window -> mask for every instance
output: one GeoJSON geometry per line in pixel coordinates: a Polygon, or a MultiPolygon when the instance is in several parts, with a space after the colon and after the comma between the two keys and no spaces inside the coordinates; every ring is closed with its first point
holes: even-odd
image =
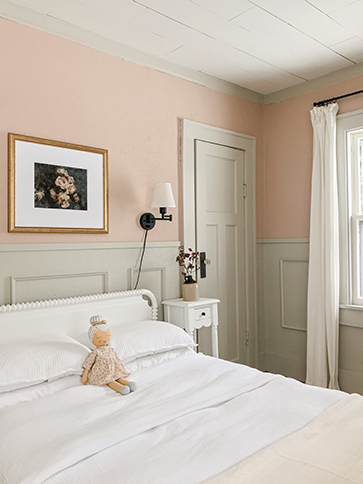
{"type": "Polygon", "coordinates": [[[363,306],[363,111],[337,116],[337,152],[339,207],[340,237],[340,263],[341,281],[340,302],[344,305],[363,306]]]}
{"type": "Polygon", "coordinates": [[[350,197],[351,212],[350,216],[351,218],[350,223],[351,233],[350,237],[351,241],[351,249],[352,269],[351,273],[352,281],[352,303],[358,305],[363,305],[363,218],[363,168],[362,164],[363,158],[363,130],[346,132],[347,139],[348,169],[348,174],[350,171],[350,191],[348,186],[348,193],[350,197]]]}

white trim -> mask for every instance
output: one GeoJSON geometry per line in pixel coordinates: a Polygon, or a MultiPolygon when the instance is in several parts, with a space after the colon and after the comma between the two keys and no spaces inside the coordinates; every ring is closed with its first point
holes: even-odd
{"type": "Polygon", "coordinates": [[[353,269],[352,259],[357,256],[353,254],[353,245],[355,236],[352,224],[352,218],[353,210],[351,197],[352,189],[351,157],[350,134],[362,128],[363,128],[363,110],[359,110],[351,113],[337,116],[337,164],[339,207],[339,226],[340,236],[339,240],[340,250],[340,303],[344,305],[350,305],[357,302],[354,296],[354,292],[353,287],[357,280],[356,273],[353,269]]]}
{"type": "Polygon", "coordinates": [[[340,325],[343,326],[359,328],[363,328],[363,319],[362,314],[363,308],[362,306],[348,305],[340,305],[340,325]]]}
{"type": "MultiPolygon", "coordinates": [[[[342,304],[338,307],[341,309],[348,310],[360,311],[363,311],[363,306],[355,305],[347,305],[342,304]]],[[[362,326],[363,328],[363,323],[362,326]]],[[[341,324],[343,324],[342,322],[341,324]]]]}
{"type": "MultiPolygon", "coordinates": [[[[258,366],[258,334],[257,309],[256,239],[256,138],[251,136],[183,119],[180,123],[181,166],[182,176],[183,215],[182,219],[183,227],[183,237],[184,245],[194,247],[196,238],[195,229],[195,160],[194,156],[195,140],[199,140],[239,149],[245,151],[245,182],[248,186],[248,193],[245,206],[245,241],[246,255],[245,259],[246,281],[246,322],[249,333],[253,330],[255,359],[253,365],[258,366]]],[[[247,362],[252,365],[250,347],[247,345],[247,362]]]]}
{"type": "Polygon", "coordinates": [[[359,109],[361,110],[358,110],[346,113],[340,114],[337,115],[337,121],[346,118],[352,118],[355,116],[359,116],[363,114],[363,109],[359,109]]]}
{"type": "MultiPolygon", "coordinates": [[[[363,63],[353,65],[327,74],[311,80],[302,82],[296,85],[268,94],[264,96],[263,104],[266,105],[276,103],[314,91],[342,81],[347,80],[363,75],[363,63]]],[[[337,86],[338,91],[334,94],[337,96],[344,94],[341,90],[340,86],[337,86]]],[[[322,99],[316,99],[313,101],[319,101],[322,99]]]]}

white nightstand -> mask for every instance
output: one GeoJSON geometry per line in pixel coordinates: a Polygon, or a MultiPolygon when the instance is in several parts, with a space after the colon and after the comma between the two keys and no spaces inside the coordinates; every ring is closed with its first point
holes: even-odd
{"type": "Polygon", "coordinates": [[[197,301],[185,301],[181,298],[179,299],[175,299],[163,301],[165,320],[186,330],[189,335],[195,340],[196,330],[202,327],[211,327],[212,339],[212,355],[218,358],[218,303],[221,302],[217,299],[205,298],[201,298],[197,301]]]}

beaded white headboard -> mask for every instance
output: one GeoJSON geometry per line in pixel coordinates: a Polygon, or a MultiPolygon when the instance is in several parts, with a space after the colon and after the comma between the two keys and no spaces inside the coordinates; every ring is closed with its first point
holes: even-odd
{"type": "Polygon", "coordinates": [[[51,333],[65,334],[76,337],[88,330],[90,317],[97,314],[104,316],[112,327],[123,323],[150,319],[157,320],[157,303],[156,298],[150,290],[139,289],[141,290],[126,291],[43,301],[0,306],[0,344],[7,343],[11,341],[18,341],[51,333]],[[143,296],[149,299],[150,305],[143,296]]]}

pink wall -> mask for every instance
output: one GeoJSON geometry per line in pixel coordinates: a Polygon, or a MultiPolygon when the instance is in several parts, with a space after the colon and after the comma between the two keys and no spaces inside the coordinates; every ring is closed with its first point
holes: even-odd
{"type": "MultiPolygon", "coordinates": [[[[258,217],[258,236],[262,238],[302,238],[309,237],[310,206],[312,159],[312,129],[310,119],[310,112],[313,102],[329,98],[362,89],[363,76],[338,83],[274,104],[264,107],[264,148],[263,181],[259,181],[263,187],[262,211],[265,217],[258,217]]],[[[363,96],[359,95],[339,101],[340,108],[339,113],[351,112],[363,108],[363,96]]]]}
{"type": "MultiPolygon", "coordinates": [[[[152,188],[156,181],[168,181],[172,183],[176,200],[180,189],[178,177],[178,119],[184,118],[255,136],[257,140],[257,238],[289,238],[309,236],[309,224],[312,146],[312,131],[310,121],[310,110],[314,101],[361,89],[363,76],[331,85],[275,104],[264,106],[246,101],[133,63],[16,23],[0,18],[0,63],[1,67],[0,84],[0,243],[28,243],[138,241],[142,240],[142,231],[138,224],[139,214],[149,210],[152,188]],[[110,203],[110,232],[106,235],[39,234],[7,234],[7,135],[12,132],[109,149],[110,203]]],[[[178,221],[181,207],[170,210],[174,217],[174,223],[159,224],[150,234],[150,240],[180,240],[178,221]]],[[[363,109],[363,95],[340,101],[340,113],[363,109]]]]}
{"type": "MultiPolygon", "coordinates": [[[[156,181],[168,181],[172,183],[176,200],[178,199],[178,118],[184,118],[240,132],[257,137],[257,187],[259,231],[262,237],[262,150],[263,106],[256,104],[171,76],[16,23],[0,19],[0,69],[0,243],[36,243],[141,241],[143,233],[138,224],[139,215],[150,208],[152,187],[156,181]],[[11,132],[109,149],[110,232],[106,235],[34,234],[7,233],[7,132],[11,132]]],[[[176,221],[158,225],[150,234],[149,240],[179,240],[178,208],[170,210],[176,221]]]]}

